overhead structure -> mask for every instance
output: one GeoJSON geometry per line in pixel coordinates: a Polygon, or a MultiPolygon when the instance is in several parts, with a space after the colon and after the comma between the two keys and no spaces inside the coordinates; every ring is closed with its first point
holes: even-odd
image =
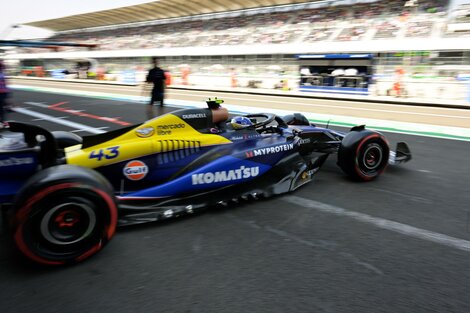
{"type": "MultiPolygon", "coordinates": [[[[54,31],[65,31],[79,29],[99,27],[148,21],[198,15],[250,9],[311,2],[315,2],[315,0],[160,0],[137,5],[76,15],[53,19],[32,22],[23,24],[24,25],[37,27],[47,29],[54,31]]],[[[324,0],[320,2],[335,2],[332,0],[324,0]]]]}
{"type": "Polygon", "coordinates": [[[0,40],[0,46],[20,47],[37,48],[44,48],[53,49],[59,47],[82,47],[91,49],[99,47],[95,44],[76,43],[72,42],[56,42],[40,41],[18,40],[0,40]]]}

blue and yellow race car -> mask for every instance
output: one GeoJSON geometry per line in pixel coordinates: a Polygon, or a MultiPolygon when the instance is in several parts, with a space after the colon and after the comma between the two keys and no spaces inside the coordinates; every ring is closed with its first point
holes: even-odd
{"type": "Polygon", "coordinates": [[[80,262],[102,249],[115,233],[116,227],[155,221],[193,213],[203,208],[248,199],[267,197],[292,191],[311,181],[329,155],[337,153],[337,163],[344,172],[355,180],[370,181],[379,176],[389,164],[397,164],[412,159],[406,143],[398,143],[396,151],[391,151],[384,135],[361,126],[353,127],[347,134],[313,125],[302,115],[297,113],[282,117],[270,113],[250,114],[231,118],[219,99],[210,100],[206,109],[184,109],[160,116],[141,124],[97,135],[81,137],[67,132],[50,132],[35,125],[13,122],[0,131],[0,202],[9,222],[14,243],[21,253],[33,261],[48,265],[60,265],[80,262]]]}

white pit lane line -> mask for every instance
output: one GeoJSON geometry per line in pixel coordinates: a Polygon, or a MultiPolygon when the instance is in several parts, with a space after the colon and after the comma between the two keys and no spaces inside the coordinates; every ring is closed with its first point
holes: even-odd
{"type": "Polygon", "coordinates": [[[280,198],[280,200],[306,208],[313,209],[325,213],[348,217],[358,221],[372,225],[379,228],[395,232],[404,235],[427,241],[436,243],[461,250],[466,252],[470,252],[470,241],[465,240],[418,228],[405,224],[371,216],[366,214],[351,211],[338,207],[320,202],[296,196],[288,195],[280,198]]]}
{"type": "Polygon", "coordinates": [[[51,122],[69,127],[77,130],[84,131],[94,134],[99,134],[107,132],[97,128],[92,127],[82,124],[70,121],[71,120],[64,120],[60,118],[40,113],[23,108],[12,108],[15,112],[30,116],[46,121],[51,122]]]}

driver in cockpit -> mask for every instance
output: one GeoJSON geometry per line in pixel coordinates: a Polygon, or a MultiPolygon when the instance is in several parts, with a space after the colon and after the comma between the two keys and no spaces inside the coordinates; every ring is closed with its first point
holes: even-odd
{"type": "MultiPolygon", "coordinates": [[[[215,99],[209,98],[206,102],[208,106],[212,113],[212,120],[215,125],[218,128],[210,131],[216,132],[222,129],[225,129],[228,118],[228,110],[220,106],[225,100],[215,98],[215,99]]],[[[239,130],[247,128],[254,125],[253,121],[249,118],[244,116],[234,116],[229,122],[229,123],[233,130],[239,130]]]]}
{"type": "Polygon", "coordinates": [[[242,129],[247,128],[254,125],[252,121],[247,117],[243,116],[236,116],[231,119],[230,124],[234,130],[238,130],[242,129]]]}

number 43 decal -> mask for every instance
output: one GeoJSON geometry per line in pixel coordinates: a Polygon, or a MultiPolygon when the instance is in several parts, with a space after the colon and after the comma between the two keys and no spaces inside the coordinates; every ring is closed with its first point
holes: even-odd
{"type": "Polygon", "coordinates": [[[111,147],[104,149],[94,150],[90,152],[89,159],[96,159],[100,161],[104,158],[108,160],[113,159],[119,156],[119,146],[113,146],[115,147],[111,147]]]}

